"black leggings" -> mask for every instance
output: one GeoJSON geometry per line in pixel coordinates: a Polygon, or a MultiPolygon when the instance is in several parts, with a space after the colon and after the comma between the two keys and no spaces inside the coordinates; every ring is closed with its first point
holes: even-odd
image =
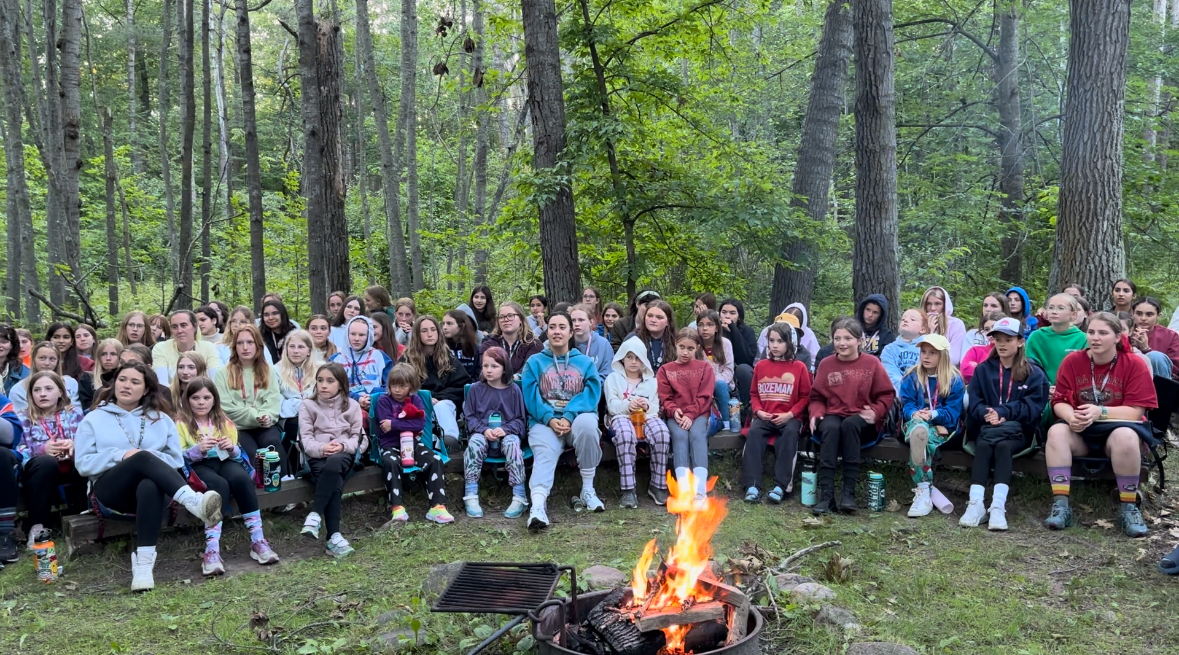
{"type": "Polygon", "coordinates": [[[259,509],[256,493],[256,485],[239,461],[214,458],[198,461],[193,466],[193,470],[209,489],[218,493],[222,497],[223,517],[229,514],[229,504],[230,498],[236,503],[239,513],[246,514],[259,509]]]}
{"type": "MultiPolygon", "coordinates": [[[[751,366],[747,364],[737,364],[734,370],[734,381],[738,398],[742,404],[742,423],[752,415],[751,402],[751,386],[753,375],[753,371],[751,366]]],[[[740,432],[740,426],[731,426],[734,432],[740,432]]],[[[721,413],[727,416],[728,408],[722,408],[721,413]]]]}
{"type": "Polygon", "coordinates": [[[150,451],[141,450],[100,475],[93,483],[93,493],[102,505],[118,512],[135,515],[137,538],[137,545],[141,547],[155,546],[158,541],[167,500],[172,498],[187,483],[178,472],[150,451]]]}
{"type": "Polygon", "coordinates": [[[266,428],[252,428],[248,429],[238,428],[238,438],[239,446],[251,462],[255,462],[257,450],[272,447],[279,453],[281,471],[284,476],[290,474],[288,456],[283,444],[282,433],[276,424],[266,428]]]}
{"type": "Polygon", "coordinates": [[[341,452],[326,458],[309,458],[308,463],[311,473],[311,478],[315,482],[314,511],[323,518],[326,529],[326,536],[330,538],[334,534],[340,531],[342,492],[347,474],[353,466],[354,455],[345,452],[341,452]]]}
{"type": "Polygon", "coordinates": [[[17,480],[17,467],[19,463],[19,458],[9,447],[0,446],[0,508],[10,508],[15,509],[19,503],[19,488],[17,480]]]}
{"type": "Polygon", "coordinates": [[[993,462],[995,484],[1010,484],[1013,470],[1013,459],[1014,455],[1026,449],[1030,441],[1027,435],[1019,437],[1008,438],[997,442],[989,442],[981,439],[975,440],[975,451],[972,468],[971,484],[986,486],[993,462]]]}
{"type": "Polygon", "coordinates": [[[743,458],[742,487],[759,487],[762,478],[764,453],[770,438],[776,435],[774,481],[784,491],[788,489],[793,477],[793,465],[797,452],[801,422],[796,419],[791,419],[781,426],[754,417],[748,432],[743,458]]]}
{"type": "Polygon", "coordinates": [[[58,485],[66,485],[66,501],[72,511],[79,511],[86,506],[86,482],[72,465],[64,472],[60,469],[58,460],[50,455],[40,455],[30,460],[25,464],[22,476],[29,525],[48,525],[51,518],[51,507],[59,498],[58,485]]]}
{"type": "Polygon", "coordinates": [[[843,458],[843,478],[845,487],[854,484],[860,472],[862,460],[861,444],[872,441],[878,435],[875,424],[867,424],[858,414],[845,417],[828,415],[818,423],[818,432],[821,440],[820,449],[820,468],[818,474],[818,486],[822,487],[834,487],[835,471],[839,458],[843,458]]]}
{"type": "MultiPolygon", "coordinates": [[[[420,440],[415,438],[414,454],[415,464],[421,468],[420,475],[427,489],[428,499],[431,506],[446,504],[444,466],[437,454],[425,446],[420,440]]],[[[385,485],[390,507],[403,506],[401,481],[402,469],[399,449],[382,450],[382,468],[385,475],[385,485]]]]}

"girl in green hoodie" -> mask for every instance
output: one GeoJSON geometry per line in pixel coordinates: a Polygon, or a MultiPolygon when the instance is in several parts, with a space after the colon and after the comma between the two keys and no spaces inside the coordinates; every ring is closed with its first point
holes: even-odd
{"type": "Polygon", "coordinates": [[[1061,293],[1051,297],[1046,307],[1046,316],[1051,325],[1050,329],[1034,330],[1027,340],[1026,347],[1028,357],[1040,364],[1048,378],[1050,385],[1055,386],[1057,372],[1065,356],[1074,351],[1083,350],[1087,347],[1087,336],[1074,325],[1074,318],[1082,309],[1076,298],[1070,295],[1061,293]]]}

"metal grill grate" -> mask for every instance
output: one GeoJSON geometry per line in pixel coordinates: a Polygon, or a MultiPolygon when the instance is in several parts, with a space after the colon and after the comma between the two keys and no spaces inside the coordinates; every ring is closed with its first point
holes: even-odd
{"type": "Polygon", "coordinates": [[[437,612],[482,613],[494,613],[514,615],[524,615],[534,610],[552,596],[561,574],[559,567],[553,564],[488,563],[466,562],[440,596],[432,611],[437,612]]]}

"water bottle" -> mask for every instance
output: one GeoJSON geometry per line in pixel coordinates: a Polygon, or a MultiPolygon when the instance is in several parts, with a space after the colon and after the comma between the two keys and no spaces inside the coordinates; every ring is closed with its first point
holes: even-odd
{"type": "Polygon", "coordinates": [[[400,459],[402,467],[411,467],[415,465],[414,454],[414,440],[412,432],[405,431],[400,433],[400,459]]]}
{"type": "Polygon", "coordinates": [[[883,475],[877,472],[869,472],[868,483],[868,501],[870,511],[877,512],[884,511],[886,503],[885,496],[885,483],[883,475]]]}
{"type": "MultiPolygon", "coordinates": [[[[502,439],[497,439],[488,443],[488,452],[487,456],[491,458],[500,458],[503,456],[502,451],[502,439]]],[[[497,412],[491,414],[488,419],[488,429],[499,429],[502,425],[502,416],[497,412]]]]}
{"type": "Polygon", "coordinates": [[[645,439],[645,435],[644,431],[646,419],[646,412],[641,409],[631,413],[630,417],[637,441],[641,441],[645,439]]]}
{"type": "Polygon", "coordinates": [[[803,460],[801,476],[801,486],[800,497],[801,503],[805,506],[812,507],[817,504],[817,473],[815,461],[809,460],[803,460]]]}
{"type": "Polygon", "coordinates": [[[277,491],[283,488],[282,458],[278,456],[278,451],[274,449],[274,446],[269,446],[266,450],[263,460],[262,479],[263,477],[263,488],[267,491],[277,491]]]}
{"type": "Polygon", "coordinates": [[[728,419],[731,431],[738,432],[741,430],[741,402],[737,399],[732,399],[729,401],[728,412],[728,419]]]}
{"type": "Polygon", "coordinates": [[[33,549],[34,559],[34,566],[38,579],[46,584],[50,584],[56,581],[62,572],[56,557],[54,541],[49,540],[47,532],[43,532],[35,536],[33,549]]]}

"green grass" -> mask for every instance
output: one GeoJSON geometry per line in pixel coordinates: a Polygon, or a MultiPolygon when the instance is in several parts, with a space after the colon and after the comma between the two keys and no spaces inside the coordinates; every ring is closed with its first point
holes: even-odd
{"type": "MultiPolygon", "coordinates": [[[[268,537],[286,561],[266,571],[248,561],[245,530],[237,520],[226,526],[223,544],[231,575],[211,581],[200,580],[198,553],[204,540],[198,531],[169,531],[161,543],[156,590],[140,596],[129,593],[129,543],[115,542],[71,562],[60,583],[45,586],[34,578],[30,556],[0,573],[0,653],[128,653],[365,652],[376,635],[418,626],[425,643],[408,652],[459,654],[490,632],[504,617],[431,614],[419,590],[431,566],[457,560],[551,561],[579,567],[602,563],[629,570],[648,538],[671,539],[673,520],[646,501],[638,512],[617,509],[616,472],[603,471],[598,485],[611,509],[600,515],[575,516],[560,503],[573,493],[575,473],[564,469],[549,509],[555,523],[545,535],[529,535],[520,522],[501,518],[508,499],[505,487],[484,482],[492,497],[483,504],[488,517],[441,527],[424,522],[424,493],[411,493],[411,523],[388,532],[376,532],[385,515],[374,495],[345,501],[345,530],[358,552],[338,563],[296,535],[303,515],[267,516],[268,537]],[[261,642],[248,625],[252,613],[265,613],[276,636],[261,642]]],[[[1051,534],[1038,525],[1048,503],[1046,484],[1039,480],[1017,480],[1009,507],[1009,534],[959,529],[956,516],[935,515],[913,522],[898,513],[832,518],[816,529],[804,527],[805,510],[795,502],[779,507],[742,504],[735,484],[729,485],[729,513],[713,543],[719,560],[739,557],[744,542],[752,542],[780,557],[822,540],[841,539],[839,554],[854,561],[851,580],[833,586],[838,604],[854,611],[865,630],[857,639],[905,643],[925,653],[1179,653],[1179,632],[1172,628],[1175,582],[1154,572],[1154,561],[1171,546],[1167,517],[1152,528],[1152,539],[1132,541],[1111,530],[1088,526],[1051,534]]],[[[811,611],[779,595],[780,621],[767,620],[763,653],[840,654],[849,641],[813,624],[811,611]]],[[[1079,486],[1074,498],[1083,524],[1114,517],[1104,484],[1079,486]]],[[[909,486],[899,468],[887,470],[889,497],[907,502],[909,486]]],[[[937,483],[961,506],[966,476],[946,472],[937,483]]],[[[820,579],[829,550],[803,558],[799,572],[820,579]]],[[[489,653],[513,653],[529,644],[522,627],[489,653]]],[[[731,454],[713,463],[723,480],[733,480],[737,463],[731,454]]],[[[458,480],[448,485],[457,497],[458,480]]]]}

